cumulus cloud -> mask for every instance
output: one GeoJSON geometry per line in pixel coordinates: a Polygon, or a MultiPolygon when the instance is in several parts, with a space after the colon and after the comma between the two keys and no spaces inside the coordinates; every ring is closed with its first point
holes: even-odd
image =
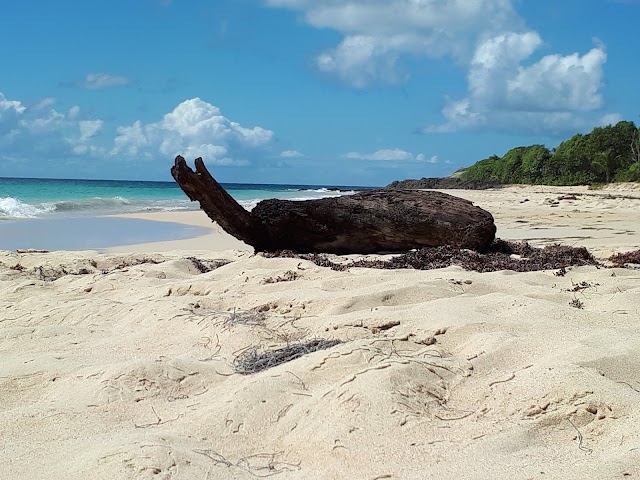
{"type": "Polygon", "coordinates": [[[481,107],[525,111],[586,111],[600,108],[604,100],[599,92],[602,85],[603,69],[607,57],[604,47],[598,47],[581,56],[577,52],[567,56],[555,55],[548,55],[528,66],[522,64],[541,46],[542,40],[536,32],[520,33],[508,33],[494,37],[479,45],[472,60],[468,77],[469,85],[469,93],[472,100],[481,107]]]}
{"type": "Polygon", "coordinates": [[[403,72],[399,60],[404,55],[436,58],[449,55],[460,61],[466,61],[470,56],[477,41],[490,35],[520,27],[523,23],[515,11],[510,0],[273,0],[265,0],[267,5],[276,8],[286,8],[300,12],[306,22],[317,28],[330,28],[343,34],[344,38],[336,47],[321,53],[315,60],[320,71],[334,74],[346,82],[356,87],[363,87],[376,82],[391,83],[399,82],[407,79],[407,74],[403,72]]]}
{"type": "Polygon", "coordinates": [[[405,79],[407,75],[397,67],[399,52],[395,47],[400,39],[383,39],[370,36],[358,35],[345,38],[337,48],[320,54],[316,59],[317,65],[320,71],[337,75],[341,79],[355,87],[362,88],[378,80],[387,83],[397,83],[405,79]]]}
{"type": "Polygon", "coordinates": [[[403,59],[449,58],[467,69],[468,92],[464,98],[448,99],[442,111],[445,122],[425,128],[425,132],[447,132],[470,128],[485,128],[559,134],[593,126],[598,120],[586,114],[604,108],[602,89],[607,52],[602,44],[584,53],[552,54],[536,58],[544,42],[538,33],[529,29],[514,7],[518,3],[510,0],[263,0],[268,7],[295,10],[307,24],[320,29],[332,29],[343,35],[337,46],[320,53],[315,60],[317,69],[340,79],[353,87],[362,88],[378,83],[399,83],[409,79],[409,73],[403,69],[403,59]]]}
{"type": "Polygon", "coordinates": [[[50,158],[98,153],[101,149],[93,144],[93,139],[101,132],[103,125],[102,120],[82,120],[79,107],[75,106],[64,114],[50,107],[54,104],[54,99],[48,98],[41,101],[32,106],[28,106],[17,100],[9,100],[0,92],[0,144],[2,156],[19,156],[26,159],[33,158],[43,154],[50,158]]]}
{"type": "Polygon", "coordinates": [[[92,144],[93,139],[102,131],[104,122],[101,120],[83,120],[78,122],[79,132],[79,136],[76,136],[70,140],[73,145],[72,149],[75,154],[80,155],[103,153],[103,148],[92,144]]]}
{"type": "Polygon", "coordinates": [[[510,32],[487,39],[478,46],[472,59],[468,75],[468,92],[465,98],[448,100],[442,111],[446,123],[426,127],[425,132],[448,132],[470,128],[493,128],[499,130],[525,130],[542,133],[560,134],[594,126],[592,122],[583,113],[601,109],[604,103],[601,91],[607,54],[604,46],[598,46],[582,55],[575,53],[564,56],[555,54],[544,56],[539,60],[530,64],[525,64],[543,43],[537,32],[514,33],[510,32]]]}
{"type": "Polygon", "coordinates": [[[343,155],[345,158],[361,160],[380,161],[425,161],[425,157],[422,153],[415,155],[410,152],[397,148],[395,149],[383,149],[370,153],[349,152],[343,155]]]}
{"type": "Polygon", "coordinates": [[[129,85],[129,80],[126,76],[116,75],[101,72],[99,73],[88,73],[84,79],[76,84],[79,88],[94,90],[129,85]]]}
{"type": "Polygon", "coordinates": [[[111,155],[133,158],[173,157],[180,154],[188,158],[203,156],[208,162],[218,165],[247,165],[248,161],[243,156],[253,151],[269,148],[274,136],[273,132],[259,127],[247,128],[224,117],[219,108],[198,98],[194,98],[183,102],[157,122],[145,124],[138,121],[129,126],[122,126],[118,128],[111,155]]]}

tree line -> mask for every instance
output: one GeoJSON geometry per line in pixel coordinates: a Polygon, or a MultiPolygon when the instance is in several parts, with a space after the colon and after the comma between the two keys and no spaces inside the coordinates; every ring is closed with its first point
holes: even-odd
{"type": "Polygon", "coordinates": [[[474,181],[494,182],[508,184],[582,185],[615,182],[629,182],[640,181],[640,129],[631,121],[622,121],[613,126],[597,127],[587,134],[578,134],[551,150],[542,145],[523,146],[511,149],[502,157],[493,155],[459,172],[457,176],[463,180],[474,181]]]}

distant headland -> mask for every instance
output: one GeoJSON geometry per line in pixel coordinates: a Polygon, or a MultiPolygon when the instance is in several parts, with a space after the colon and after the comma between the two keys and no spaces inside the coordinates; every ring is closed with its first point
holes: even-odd
{"type": "Polygon", "coordinates": [[[462,169],[445,178],[425,178],[418,180],[395,181],[386,187],[392,189],[417,188],[440,189],[480,189],[493,188],[508,184],[554,185],[560,186],[593,185],[615,182],[640,182],[640,129],[631,121],[622,121],[613,126],[597,127],[587,134],[578,134],[563,142],[557,147],[550,150],[543,145],[522,146],[511,149],[502,158],[495,155],[477,162],[468,168],[462,169]]]}

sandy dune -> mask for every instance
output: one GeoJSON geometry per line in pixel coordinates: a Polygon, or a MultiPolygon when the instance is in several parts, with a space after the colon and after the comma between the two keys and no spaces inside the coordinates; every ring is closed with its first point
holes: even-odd
{"type": "MultiPolygon", "coordinates": [[[[194,250],[187,240],[171,244],[128,248],[148,253],[92,252],[0,253],[0,386],[1,478],[14,479],[240,479],[272,476],[281,479],[579,479],[640,478],[640,269],[575,267],[561,277],[553,271],[475,273],[455,267],[433,271],[352,269],[340,273],[299,259],[267,259],[242,250],[194,250]],[[267,351],[272,359],[280,349],[323,340],[340,342],[254,374],[237,374],[267,351]]],[[[616,191],[531,187],[478,192],[454,192],[493,212],[501,238],[586,245],[600,256],[640,248],[640,190],[621,185],[616,191]],[[557,200],[568,193],[580,194],[574,199],[557,200]]]]}

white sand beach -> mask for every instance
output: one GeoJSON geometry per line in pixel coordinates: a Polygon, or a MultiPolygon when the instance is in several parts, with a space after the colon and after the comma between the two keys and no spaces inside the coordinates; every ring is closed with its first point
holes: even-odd
{"type": "MultiPolygon", "coordinates": [[[[142,218],[208,227],[210,233],[193,239],[111,248],[105,254],[90,251],[37,253],[0,252],[0,479],[159,479],[367,479],[640,479],[640,268],[571,267],[563,277],[555,271],[478,273],[457,267],[426,271],[353,268],[339,272],[296,258],[265,258],[211,224],[203,212],[144,214],[142,218]],[[275,359],[278,349],[322,342],[328,347],[256,373],[237,373],[260,359],[249,352],[275,359]]],[[[613,253],[640,250],[640,185],[614,185],[598,191],[579,187],[518,187],[481,191],[450,191],[493,213],[501,239],[585,246],[602,261],[613,253]]]]}

